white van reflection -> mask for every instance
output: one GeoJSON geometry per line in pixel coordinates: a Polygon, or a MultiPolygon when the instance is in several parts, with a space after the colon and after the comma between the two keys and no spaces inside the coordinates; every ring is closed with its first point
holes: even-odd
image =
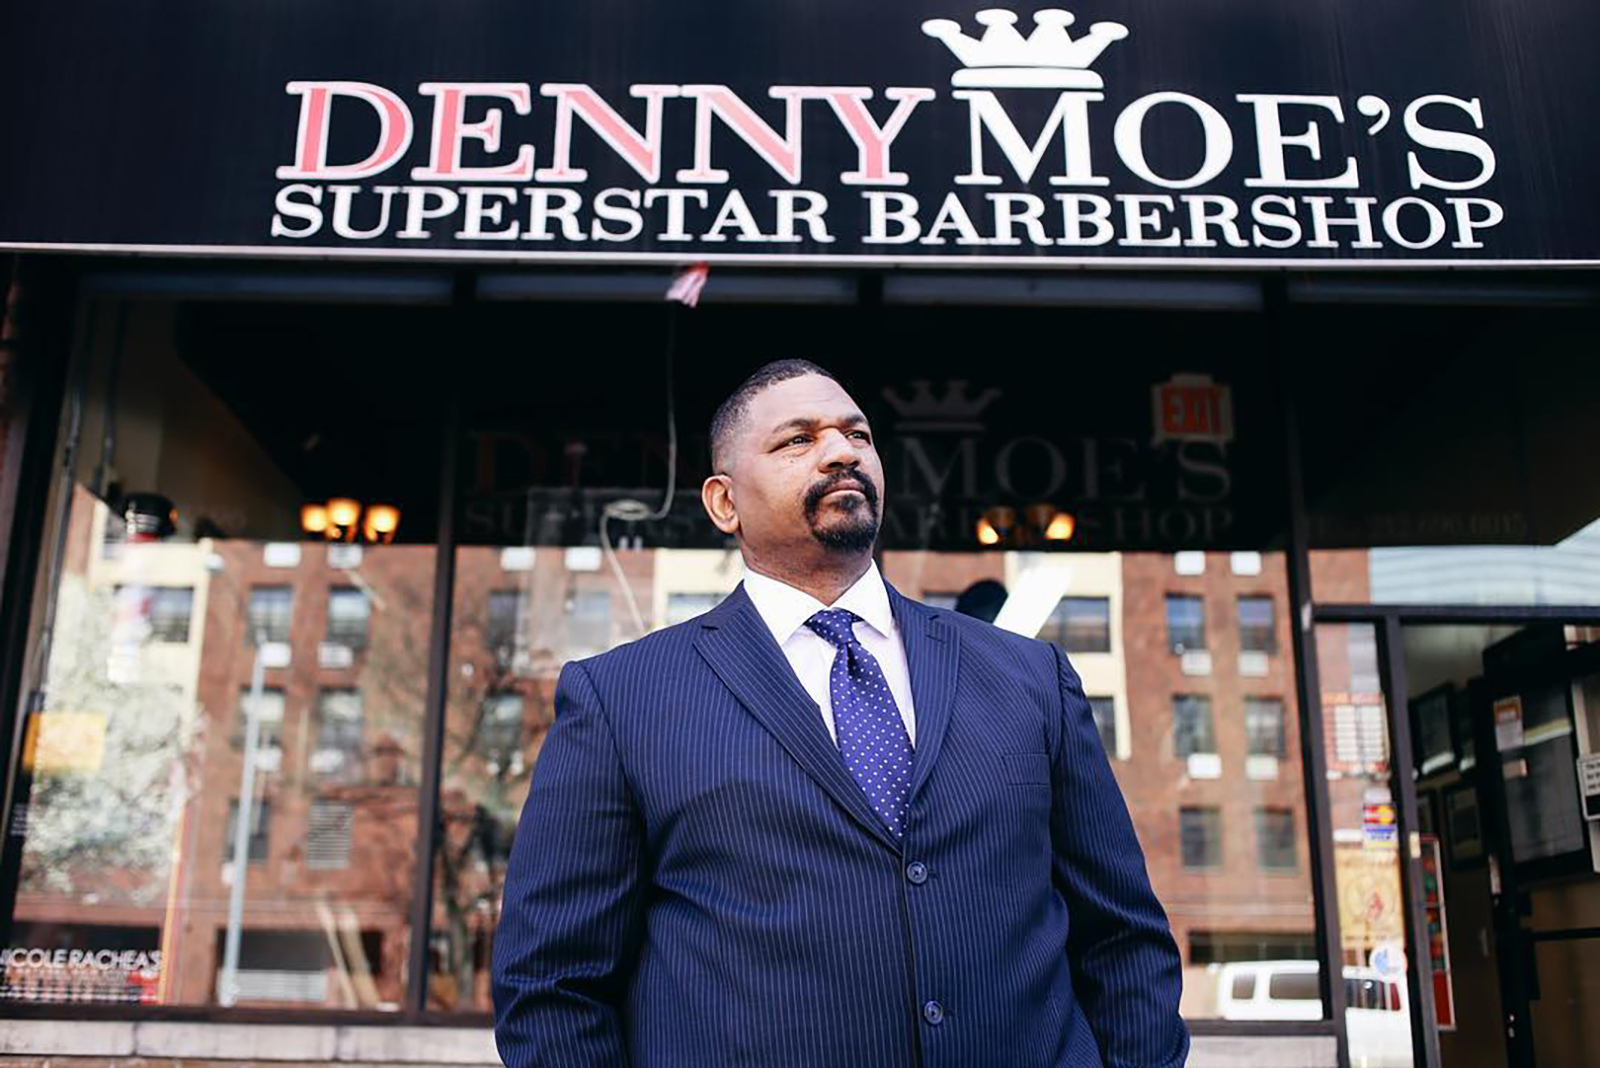
{"type": "MultiPolygon", "coordinates": [[[[1346,966],[1343,973],[1347,1006],[1347,1030],[1352,1068],[1411,1068],[1413,1060],[1407,990],[1403,979],[1385,977],[1370,968],[1346,966]]],[[[1298,960],[1223,963],[1218,970],[1217,1004],[1219,1017],[1226,1020],[1317,1020],[1323,1018],[1318,982],[1319,962],[1298,960]]]]}

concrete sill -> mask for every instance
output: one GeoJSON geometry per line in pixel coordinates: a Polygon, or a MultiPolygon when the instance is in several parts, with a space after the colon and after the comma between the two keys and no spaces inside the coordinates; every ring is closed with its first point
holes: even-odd
{"type": "Polygon", "coordinates": [[[492,1033],[488,1028],[434,1028],[395,1026],[294,1025],[226,1023],[28,1020],[0,1020],[0,1055],[115,1058],[190,1059],[289,1062],[452,1065],[499,1065],[492,1033]]]}
{"type": "MultiPolygon", "coordinates": [[[[40,1020],[0,1020],[0,1058],[29,1057],[270,1062],[330,1065],[346,1064],[456,1066],[491,1066],[500,1064],[490,1029],[371,1026],[40,1020]]],[[[1328,1035],[1241,1036],[1195,1035],[1187,1068],[1336,1068],[1335,1040],[1328,1035]]]]}

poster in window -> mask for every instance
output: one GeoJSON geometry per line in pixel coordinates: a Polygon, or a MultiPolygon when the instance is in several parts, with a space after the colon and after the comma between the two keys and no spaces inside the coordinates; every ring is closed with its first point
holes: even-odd
{"type": "Polygon", "coordinates": [[[1439,839],[1434,834],[1422,834],[1421,839],[1422,850],[1420,864],[1429,961],[1433,985],[1436,1021],[1441,1030],[1455,1031],[1456,1024],[1448,939],[1448,932],[1439,839]]]}

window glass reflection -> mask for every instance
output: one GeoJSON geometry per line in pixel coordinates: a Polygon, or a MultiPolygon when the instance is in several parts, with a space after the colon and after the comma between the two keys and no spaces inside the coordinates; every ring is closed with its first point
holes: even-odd
{"type": "MultiPolygon", "coordinates": [[[[1315,938],[1297,724],[1285,627],[1283,560],[1270,553],[1238,568],[1229,554],[1199,554],[1201,566],[1179,576],[1169,554],[887,552],[880,564],[886,579],[904,594],[982,618],[1064,648],[1083,683],[1098,733],[1125,794],[1186,964],[1184,1011],[1192,1017],[1254,1018],[1271,1010],[1227,997],[1222,985],[1253,981],[1224,970],[1264,961],[1314,968],[1315,938]],[[1217,654],[1214,670],[1199,675],[1172,651],[1168,631],[1172,601],[1189,637],[1217,654]],[[1234,669],[1246,644],[1259,648],[1264,662],[1249,674],[1234,669]],[[1243,616],[1237,607],[1244,597],[1272,602],[1243,616]],[[1246,635],[1244,619],[1276,633],[1246,635]]],[[[489,1009],[487,970],[509,848],[552,712],[553,690],[563,662],[708,612],[742,579],[743,565],[736,550],[620,549],[616,565],[559,547],[465,547],[458,550],[441,805],[441,854],[437,857],[428,1003],[437,1009],[489,1009]]],[[[1321,1003],[1313,992],[1308,1019],[1321,1018],[1321,1003]]]]}
{"type": "MultiPolygon", "coordinates": [[[[438,475],[429,473],[421,497],[405,490],[418,444],[436,451],[435,412],[412,425],[400,400],[378,398],[383,379],[355,352],[331,360],[306,336],[286,339],[271,315],[217,343],[202,314],[156,303],[129,305],[124,337],[86,336],[80,393],[67,401],[83,414],[76,451],[59,456],[71,486],[48,504],[61,546],[40,577],[45,608],[31,641],[35,657],[11,843],[19,878],[0,1000],[272,1009],[398,1010],[405,994],[435,552],[426,516],[438,475]],[[353,530],[345,543],[302,528],[302,510],[339,493],[389,501],[401,514],[395,543],[378,545],[353,530]]],[[[400,351],[373,340],[387,360],[400,351]]]]}

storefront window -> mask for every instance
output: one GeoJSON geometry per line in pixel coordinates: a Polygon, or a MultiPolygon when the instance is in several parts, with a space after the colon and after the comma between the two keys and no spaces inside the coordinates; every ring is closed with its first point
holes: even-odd
{"type": "MultiPolygon", "coordinates": [[[[603,310],[616,347],[596,360],[516,360],[468,346],[451,358],[449,387],[462,395],[457,469],[446,479],[439,384],[392,367],[430,368],[459,337],[422,312],[133,305],[128,343],[115,361],[106,337],[89,344],[76,482],[60,509],[64,547],[45,579],[52,611],[40,628],[13,944],[33,951],[110,947],[145,954],[138,968],[93,986],[99,997],[173,1005],[396,1010],[418,996],[425,1011],[488,1013],[489,967],[511,843],[547,731],[562,666],[712,610],[744,577],[740,553],[707,523],[699,503],[709,409],[754,365],[747,339],[766,319],[731,308],[685,322],[681,343],[696,359],[696,375],[679,377],[676,468],[657,376],[658,309],[603,310]],[[454,484],[448,629],[434,600],[440,483],[454,484]],[[442,705],[436,826],[419,826],[430,693],[442,705]],[[419,865],[433,882],[428,932],[408,929],[419,865]],[[608,518],[608,507],[626,499],[657,519],[608,518]],[[112,412],[114,455],[97,456],[105,412],[112,412]]],[[[1248,322],[1105,319],[1085,329],[1147,331],[1148,354],[1092,370],[1109,405],[1071,409],[1038,389],[1026,366],[974,366],[972,319],[923,311],[897,317],[888,332],[928,350],[914,380],[896,370],[854,386],[880,432],[887,476],[879,569],[902,594],[1060,647],[1075,665],[1184,959],[1184,1012],[1191,1017],[1260,1018],[1260,1008],[1227,999],[1244,969],[1269,960],[1297,975],[1316,942],[1283,556],[1257,550],[1280,524],[1278,448],[1248,322]]],[[[86,996],[83,976],[12,969],[9,996],[47,1001],[86,996]]],[[[792,317],[796,346],[885,328],[848,319],[792,317]]],[[[522,310],[495,308],[459,336],[524,336],[522,310]]],[[[595,310],[541,310],[541,331],[594,322],[595,310]]]]}
{"type": "Polygon", "coordinates": [[[1334,308],[1316,306],[1294,309],[1290,327],[1298,347],[1289,368],[1296,381],[1311,537],[1314,597],[1324,603],[1600,606],[1600,481],[1581,474],[1582,460],[1600,449],[1600,367],[1572,354],[1591,352],[1600,338],[1600,314],[1591,307],[1334,308]]]}
{"type": "Polygon", "coordinates": [[[0,999],[290,1009],[396,1009],[406,993],[433,576],[433,470],[408,478],[419,446],[436,453],[438,433],[397,404],[360,403],[353,384],[379,382],[379,368],[342,349],[336,359],[263,307],[219,330],[221,310],[132,303],[123,336],[89,335],[62,424],[72,480],[52,502],[43,615],[31,641],[36,662],[11,840],[19,873],[11,908],[11,939],[0,999]],[[340,497],[399,509],[399,529],[368,539],[355,523],[341,542],[305,528],[306,511],[340,497]]]}

